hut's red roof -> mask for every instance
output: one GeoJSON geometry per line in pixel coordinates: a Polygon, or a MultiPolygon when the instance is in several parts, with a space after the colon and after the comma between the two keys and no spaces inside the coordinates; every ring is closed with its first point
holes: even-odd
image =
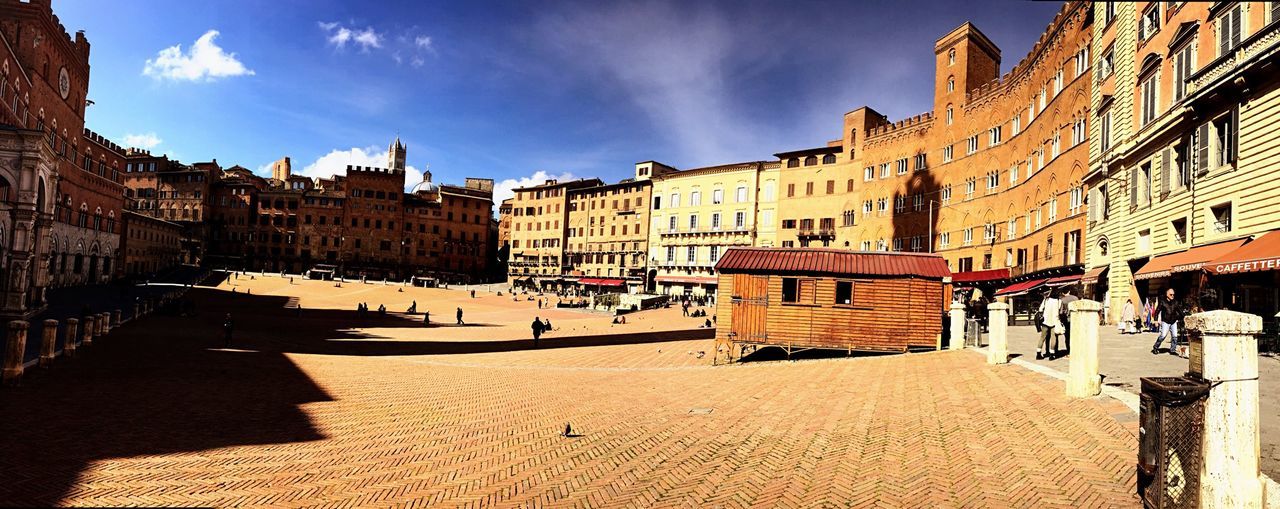
{"type": "Polygon", "coordinates": [[[944,258],[934,254],[855,251],[832,249],[798,248],[753,248],[735,247],[729,249],[719,260],[715,268],[718,272],[733,273],[806,274],[892,276],[914,276],[939,279],[952,276],[944,258]]]}

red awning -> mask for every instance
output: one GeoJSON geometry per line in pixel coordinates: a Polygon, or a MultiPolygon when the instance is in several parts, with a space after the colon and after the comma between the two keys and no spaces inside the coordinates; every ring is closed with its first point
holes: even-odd
{"type": "Polygon", "coordinates": [[[1084,284],[1091,284],[1096,283],[1101,276],[1108,271],[1109,267],[1110,266],[1105,265],[1091,269],[1080,279],[1084,284]]]}
{"type": "Polygon", "coordinates": [[[995,292],[995,296],[1016,296],[1025,294],[1034,289],[1047,282],[1049,279],[1034,279],[1026,281],[1013,284],[995,292]]]}
{"type": "Polygon", "coordinates": [[[579,280],[579,284],[587,285],[610,286],[621,286],[625,284],[625,280],[617,279],[584,278],[579,280]]]}
{"type": "Polygon", "coordinates": [[[1004,268],[1002,269],[996,269],[975,271],[957,272],[952,274],[952,283],[970,283],[983,282],[1006,279],[1009,277],[1009,269],[1004,268]]]}
{"type": "Polygon", "coordinates": [[[1206,264],[1205,269],[1211,273],[1218,274],[1227,274],[1248,272],[1280,270],[1280,230],[1274,230],[1259,237],[1239,248],[1206,264]]]}
{"type": "Polygon", "coordinates": [[[1173,273],[1200,270],[1207,263],[1217,259],[1242,246],[1246,239],[1240,239],[1231,241],[1195,247],[1185,251],[1155,257],[1134,274],[1134,280],[1142,280],[1168,276],[1173,273]]]}
{"type": "Polygon", "coordinates": [[[1078,275],[1072,275],[1070,276],[1065,276],[1052,278],[1045,282],[1045,285],[1049,287],[1056,287],[1072,285],[1079,282],[1082,276],[1078,275]]]}

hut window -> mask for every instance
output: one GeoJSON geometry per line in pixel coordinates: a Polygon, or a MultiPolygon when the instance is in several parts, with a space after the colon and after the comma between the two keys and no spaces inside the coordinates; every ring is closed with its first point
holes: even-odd
{"type": "Polygon", "coordinates": [[[853,282],[849,281],[836,281],[835,300],[835,304],[850,305],[852,304],[853,289],[853,282]]]}
{"type": "Polygon", "coordinates": [[[783,291],[782,300],[784,303],[813,304],[815,301],[816,287],[816,280],[812,279],[788,278],[783,278],[783,291]]]}

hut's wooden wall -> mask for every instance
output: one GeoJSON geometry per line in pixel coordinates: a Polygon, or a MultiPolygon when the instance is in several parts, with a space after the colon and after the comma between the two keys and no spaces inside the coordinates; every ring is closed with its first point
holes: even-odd
{"type": "MultiPolygon", "coordinates": [[[[811,302],[791,303],[783,302],[783,280],[793,276],[756,276],[744,274],[720,274],[721,298],[718,303],[719,327],[717,338],[722,341],[729,341],[728,333],[744,328],[736,321],[745,321],[743,305],[734,303],[744,292],[745,278],[764,278],[767,282],[767,305],[764,319],[768,338],[747,338],[740,334],[732,340],[799,347],[881,350],[902,350],[909,347],[934,347],[942,330],[941,310],[945,301],[944,284],[938,281],[915,278],[842,278],[806,276],[796,278],[814,281],[814,296],[811,302]],[[850,305],[835,304],[836,281],[853,281],[853,299],[850,305]]],[[[749,321],[758,322],[761,317],[752,317],[749,321]]]]}

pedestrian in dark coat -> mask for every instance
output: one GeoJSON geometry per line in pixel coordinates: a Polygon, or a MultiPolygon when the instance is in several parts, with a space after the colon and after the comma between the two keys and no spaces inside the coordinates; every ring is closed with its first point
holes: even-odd
{"type": "Polygon", "coordinates": [[[223,325],[224,333],[224,339],[225,345],[229,347],[232,341],[233,325],[232,317],[231,313],[227,313],[225,317],[223,325]]]}
{"type": "Polygon", "coordinates": [[[540,337],[544,331],[544,326],[542,320],[541,322],[537,316],[534,320],[531,325],[534,342],[534,347],[537,348],[539,344],[540,337]]]}
{"type": "Polygon", "coordinates": [[[456,312],[457,324],[458,325],[465,325],[464,321],[463,320],[463,311],[461,307],[458,307],[456,312]]]}

